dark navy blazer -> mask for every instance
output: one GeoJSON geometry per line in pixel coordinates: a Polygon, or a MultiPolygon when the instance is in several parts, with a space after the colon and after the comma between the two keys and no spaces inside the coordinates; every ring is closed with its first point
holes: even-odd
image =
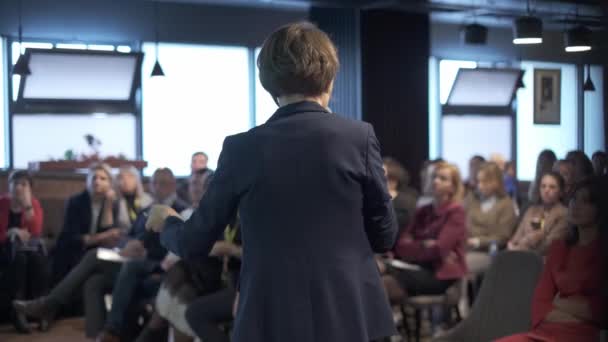
{"type": "Polygon", "coordinates": [[[395,244],[397,224],[385,181],[379,145],[371,125],[332,114],[316,103],[301,102],[282,107],[264,124],[247,132],[226,138],[213,181],[195,213],[185,223],[174,217],[168,218],[160,239],[168,249],[185,258],[196,258],[206,256],[238,208],[241,220],[243,255],[240,282],[240,297],[233,338],[234,342],[366,342],[396,333],[389,305],[373,255],[387,251],[395,244]]]}

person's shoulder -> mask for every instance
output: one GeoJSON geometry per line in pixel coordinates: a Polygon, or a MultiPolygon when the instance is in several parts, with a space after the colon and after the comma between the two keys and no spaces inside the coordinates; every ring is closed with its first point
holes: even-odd
{"type": "Polygon", "coordinates": [[[78,193],[74,194],[68,198],[68,203],[82,203],[88,201],[90,202],[90,195],[88,191],[86,190],[85,190],[78,193]]]}

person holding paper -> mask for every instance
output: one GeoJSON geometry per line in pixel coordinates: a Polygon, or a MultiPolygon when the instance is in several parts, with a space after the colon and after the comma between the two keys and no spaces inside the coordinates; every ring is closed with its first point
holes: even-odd
{"type": "MultiPolygon", "coordinates": [[[[402,232],[393,251],[396,257],[408,263],[418,265],[419,269],[411,267],[388,270],[383,277],[389,299],[394,303],[401,303],[405,296],[420,295],[432,295],[443,294],[449,287],[466,274],[467,270],[464,254],[466,239],[465,214],[464,209],[460,203],[464,189],[457,167],[451,164],[441,162],[435,165],[432,184],[434,199],[433,203],[422,207],[417,210],[410,225],[402,232]]],[[[381,271],[386,272],[384,265],[379,263],[381,271]]]]}

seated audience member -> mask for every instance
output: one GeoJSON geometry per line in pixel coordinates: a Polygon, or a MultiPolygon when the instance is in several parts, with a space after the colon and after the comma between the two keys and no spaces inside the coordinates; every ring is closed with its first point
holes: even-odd
{"type": "Polygon", "coordinates": [[[566,239],[555,241],[548,250],[546,264],[538,282],[532,301],[532,324],[529,332],[519,334],[499,339],[500,342],[550,341],[555,342],[592,342],[599,341],[600,328],[605,322],[606,284],[602,284],[602,273],[605,269],[606,259],[602,257],[602,251],[608,220],[608,190],[605,179],[593,178],[578,184],[568,210],[568,219],[573,226],[566,239]]]}
{"type": "Polygon", "coordinates": [[[508,250],[525,250],[534,251],[544,255],[547,249],[553,241],[564,238],[567,232],[567,209],[561,202],[561,197],[564,186],[564,179],[557,173],[552,171],[547,173],[541,178],[540,187],[540,194],[541,202],[530,206],[521,221],[515,234],[508,243],[508,250]]]}
{"type": "MultiPolygon", "coordinates": [[[[48,296],[40,297],[30,301],[15,301],[14,305],[18,312],[31,317],[40,318],[52,321],[60,308],[76,298],[80,293],[84,293],[85,324],[85,330],[87,337],[94,338],[100,331],[105,320],[105,306],[103,302],[103,296],[113,285],[122,264],[111,260],[98,258],[99,249],[94,248],[87,251],[76,266],[51,290],[48,296]]],[[[129,239],[120,253],[123,257],[134,258],[152,258],[157,255],[150,249],[146,250],[145,246],[146,242],[145,238],[151,233],[145,233],[145,213],[141,213],[135,221],[133,228],[129,232],[129,237],[120,233],[119,238],[125,238],[129,239]]],[[[118,241],[112,241],[111,247],[118,247],[118,241]]],[[[95,175],[92,182],[95,182],[95,175]]],[[[153,190],[157,189],[152,185],[153,190]]],[[[157,245],[161,246],[158,240],[157,245]]]]}
{"type": "Polygon", "coordinates": [[[223,258],[226,270],[226,286],[222,289],[218,291],[198,298],[191,302],[186,311],[186,321],[196,335],[201,341],[216,342],[229,342],[228,335],[219,328],[219,324],[232,321],[232,315],[233,305],[236,299],[237,291],[238,279],[241,267],[241,256],[243,252],[241,245],[241,239],[238,221],[226,229],[224,236],[224,241],[217,242],[210,254],[212,255],[223,258]]]}
{"type": "Polygon", "coordinates": [[[477,192],[468,196],[465,202],[465,206],[467,214],[467,226],[469,235],[468,242],[467,265],[472,273],[481,273],[489,266],[491,259],[489,253],[495,248],[505,247],[515,227],[517,220],[514,204],[504,189],[503,175],[498,166],[494,163],[489,162],[482,165],[477,176],[477,192]]]}
{"type": "Polygon", "coordinates": [[[608,175],[608,155],[606,152],[602,151],[596,151],[592,156],[592,162],[594,170],[595,175],[598,176],[603,176],[608,175]]]}
{"type": "Polygon", "coordinates": [[[594,175],[594,170],[593,165],[591,161],[587,155],[583,151],[577,150],[568,152],[566,159],[572,162],[573,166],[573,181],[575,185],[582,181],[594,175]]]}
{"type": "MultiPolygon", "coordinates": [[[[200,170],[207,169],[208,161],[208,157],[206,153],[198,151],[192,154],[190,167],[191,169],[190,178],[196,171],[200,170]]],[[[186,181],[180,181],[177,192],[179,197],[183,200],[190,204],[192,200],[189,195],[189,179],[186,181]]]]}
{"type": "Polygon", "coordinates": [[[562,198],[562,202],[566,204],[568,203],[573,191],[574,185],[574,164],[568,160],[563,159],[557,161],[553,167],[553,171],[559,173],[562,177],[564,181],[564,185],[562,198]]]}
{"type": "Polygon", "coordinates": [[[134,166],[126,166],[121,168],[117,176],[117,180],[119,193],[119,203],[118,224],[121,226],[131,227],[141,210],[150,206],[154,200],[149,194],[144,191],[139,172],[134,166]]]}
{"type": "Polygon", "coordinates": [[[465,183],[465,195],[472,192],[475,192],[477,188],[477,174],[481,166],[486,162],[485,158],[479,155],[474,155],[469,161],[468,178],[465,183]]]}
{"type": "Polygon", "coordinates": [[[242,251],[239,225],[237,216],[236,222],[227,227],[225,233],[224,240],[215,244],[211,254],[212,255],[223,258],[226,270],[226,286],[219,291],[202,296],[190,302],[185,313],[187,322],[196,335],[201,341],[214,342],[228,342],[229,338],[228,334],[220,329],[219,324],[232,321],[233,305],[236,299],[238,279],[240,271],[242,251]]]}
{"type": "MultiPolygon", "coordinates": [[[[215,259],[205,259],[194,262],[180,262],[176,264],[177,269],[173,270],[173,266],[180,258],[169,252],[161,264],[162,269],[169,272],[156,301],[156,310],[137,340],[139,342],[148,341],[158,336],[166,336],[168,321],[175,327],[177,338],[188,340],[195,335],[186,322],[185,312],[187,304],[203,293],[217,289],[216,276],[221,273],[221,262],[215,259]],[[201,279],[205,276],[209,279],[201,279]]],[[[190,179],[189,193],[193,201],[192,207],[182,211],[180,215],[185,220],[190,217],[207,190],[213,175],[213,171],[206,169],[201,169],[194,172],[190,179]]],[[[110,331],[112,327],[108,327],[108,332],[106,336],[117,336],[110,331]]],[[[108,338],[100,341],[108,342],[116,340],[108,338]]]]}
{"type": "Polygon", "coordinates": [[[54,250],[53,265],[53,272],[55,279],[55,283],[64,278],[81,260],[87,250],[100,246],[113,248],[117,246],[128,226],[122,226],[118,224],[118,205],[117,196],[113,188],[113,179],[110,167],[105,164],[93,164],[89,170],[86,183],[88,187],[84,191],[71,197],[67,201],[62,230],[59,236],[54,250]]]}
{"type": "Polygon", "coordinates": [[[528,199],[529,203],[538,203],[540,199],[540,195],[538,192],[540,180],[543,174],[544,174],[552,169],[557,159],[555,153],[551,150],[542,150],[537,159],[535,177],[533,181],[530,185],[528,195],[528,199]]]}
{"type": "MultiPolygon", "coordinates": [[[[400,235],[393,253],[399,258],[407,262],[420,266],[420,270],[411,270],[391,269],[389,273],[384,275],[383,279],[390,301],[394,303],[401,302],[404,296],[442,294],[455,282],[466,274],[467,270],[464,253],[466,240],[465,213],[460,202],[464,191],[457,166],[443,162],[436,164],[432,183],[434,198],[433,203],[420,208],[416,212],[409,226],[400,235]]],[[[381,272],[384,272],[383,264],[379,263],[381,272]]]]}
{"type": "Polygon", "coordinates": [[[406,228],[415,210],[417,197],[416,191],[408,186],[409,180],[409,174],[398,161],[390,157],[386,157],[383,161],[389,192],[392,199],[399,227],[400,230],[406,228]]]}
{"type": "MultiPolygon", "coordinates": [[[[127,313],[132,305],[146,298],[155,296],[160,284],[160,275],[164,272],[162,268],[162,262],[168,252],[161,245],[157,234],[145,231],[145,222],[147,218],[147,209],[144,209],[135,222],[129,234],[131,238],[121,251],[121,255],[129,259],[120,268],[118,275],[114,272],[97,274],[86,281],[85,296],[92,307],[87,308],[87,336],[92,337],[98,334],[105,325],[107,331],[114,332],[113,336],[120,336],[127,321],[127,313]],[[111,311],[106,321],[106,310],[103,298],[105,294],[112,290],[112,299],[113,299],[111,311]]],[[[150,181],[150,189],[156,203],[167,205],[178,211],[184,211],[188,205],[176,196],[176,180],[171,170],[167,168],[158,168],[153,174],[150,181]]]]}
{"type": "MultiPolygon", "coordinates": [[[[43,211],[38,200],[32,195],[32,178],[28,172],[19,170],[11,173],[8,179],[9,193],[0,197],[0,274],[4,274],[6,283],[2,285],[5,290],[10,291],[10,298],[22,300],[29,298],[33,298],[43,295],[48,284],[49,276],[46,252],[40,240],[43,223],[43,211]]],[[[31,332],[26,317],[14,312],[13,317],[14,325],[19,332],[26,333],[31,332]]],[[[46,329],[46,323],[41,321],[41,328],[46,329]]]]}

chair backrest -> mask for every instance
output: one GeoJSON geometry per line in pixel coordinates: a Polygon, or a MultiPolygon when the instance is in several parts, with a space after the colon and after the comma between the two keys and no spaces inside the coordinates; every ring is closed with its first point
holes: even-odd
{"type": "Polygon", "coordinates": [[[487,342],[507,335],[524,332],[530,329],[531,321],[531,306],[534,290],[543,266],[542,258],[537,254],[530,252],[505,251],[498,254],[494,259],[489,269],[486,273],[480,290],[469,316],[451,331],[435,341],[487,342]]]}

